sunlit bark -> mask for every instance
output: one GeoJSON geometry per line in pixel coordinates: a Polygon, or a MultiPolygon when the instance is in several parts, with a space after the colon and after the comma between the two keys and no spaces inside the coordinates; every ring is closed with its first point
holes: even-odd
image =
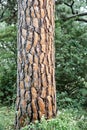
{"type": "Polygon", "coordinates": [[[36,120],[40,120],[43,115],[46,119],[53,118],[56,114],[56,102],[55,81],[55,71],[54,73],[55,68],[54,47],[54,0],[19,0],[18,7],[19,12],[18,13],[18,75],[17,80],[18,78],[17,85],[17,89],[16,114],[16,120],[15,124],[17,129],[30,123],[36,120]]]}

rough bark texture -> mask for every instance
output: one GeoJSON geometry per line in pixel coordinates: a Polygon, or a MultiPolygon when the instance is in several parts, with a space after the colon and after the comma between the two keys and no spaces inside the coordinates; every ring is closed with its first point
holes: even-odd
{"type": "Polygon", "coordinates": [[[17,110],[16,115],[16,119],[15,126],[16,124],[16,129],[19,129],[27,124],[36,120],[40,120],[42,116],[43,116],[48,119],[54,117],[56,114],[56,102],[55,81],[55,74],[54,69],[55,69],[54,48],[54,0],[19,0],[18,5],[18,11],[19,9],[18,16],[18,26],[19,24],[18,33],[18,75],[17,80],[18,78],[17,85],[17,93],[16,110],[17,110]]]}

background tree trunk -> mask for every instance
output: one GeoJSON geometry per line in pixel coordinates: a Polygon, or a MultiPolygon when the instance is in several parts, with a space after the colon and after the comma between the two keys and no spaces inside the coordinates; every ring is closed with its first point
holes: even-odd
{"type": "Polygon", "coordinates": [[[23,126],[32,122],[35,120],[40,120],[43,115],[46,119],[53,118],[56,114],[56,101],[55,80],[55,76],[54,78],[55,73],[54,71],[55,67],[54,48],[54,0],[19,0],[18,7],[19,12],[18,13],[18,64],[18,75],[17,80],[18,78],[17,85],[17,92],[16,111],[17,109],[16,115],[16,119],[15,126],[16,124],[16,129],[18,129],[23,126]]]}

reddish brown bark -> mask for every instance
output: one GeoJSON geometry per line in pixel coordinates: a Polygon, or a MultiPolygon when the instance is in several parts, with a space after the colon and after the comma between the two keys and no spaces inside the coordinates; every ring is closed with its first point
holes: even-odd
{"type": "Polygon", "coordinates": [[[40,120],[43,115],[46,119],[54,117],[56,114],[56,100],[55,79],[55,74],[54,70],[55,68],[54,49],[54,0],[19,0],[18,7],[19,12],[18,13],[18,41],[18,67],[17,96],[16,109],[17,111],[16,116],[16,120],[15,125],[16,123],[16,129],[19,129],[30,122],[37,120],[40,120]]]}

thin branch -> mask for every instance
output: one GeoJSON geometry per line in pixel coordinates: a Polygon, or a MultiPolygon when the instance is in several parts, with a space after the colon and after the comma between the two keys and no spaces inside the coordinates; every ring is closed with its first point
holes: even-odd
{"type": "Polygon", "coordinates": [[[65,2],[63,3],[66,5],[71,8],[72,14],[75,14],[74,8],[73,8],[75,1],[73,0],[71,4],[69,4],[65,2]]]}
{"type": "Polygon", "coordinates": [[[87,19],[82,18],[78,18],[74,20],[78,21],[85,22],[87,23],[87,19]]]}
{"type": "MultiPolygon", "coordinates": [[[[75,18],[74,21],[78,21],[87,23],[87,19],[83,18],[75,18]]],[[[59,20],[55,20],[56,24],[58,21],[59,20]]],[[[65,23],[67,20],[64,20],[65,23]]],[[[68,20],[70,20],[69,18],[68,20]]]]}
{"type": "MultiPolygon", "coordinates": [[[[81,18],[79,17],[87,16],[87,12],[79,13],[77,13],[79,12],[74,10],[74,6],[75,0],[71,0],[73,1],[70,3],[63,2],[62,0],[61,1],[60,3],[60,0],[55,2],[57,3],[56,4],[62,3],[62,2],[71,9],[72,14],[70,15],[72,16],[66,16],[65,14],[61,14],[61,18],[65,23],[67,20],[74,19],[76,21],[78,21],[87,22],[87,19],[85,18],[81,18]]],[[[58,21],[57,19],[56,22],[58,21]]]]}
{"type": "Polygon", "coordinates": [[[83,12],[85,13],[81,13],[70,16],[65,19],[65,21],[71,19],[82,16],[86,16],[87,14],[87,12],[83,12]]]}

